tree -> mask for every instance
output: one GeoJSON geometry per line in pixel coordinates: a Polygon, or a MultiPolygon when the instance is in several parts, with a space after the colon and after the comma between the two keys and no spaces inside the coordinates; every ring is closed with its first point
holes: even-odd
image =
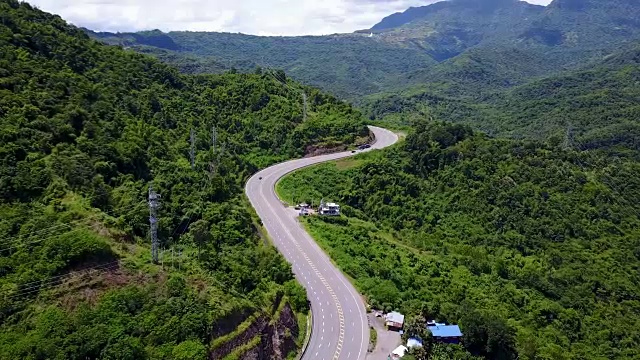
{"type": "Polygon", "coordinates": [[[411,337],[420,339],[424,341],[426,339],[431,337],[431,335],[428,331],[426,327],[426,320],[420,315],[416,315],[412,316],[407,316],[404,323],[404,332],[401,339],[405,342],[411,337]]]}
{"type": "Polygon", "coordinates": [[[406,343],[409,338],[414,338],[419,339],[422,343],[422,347],[414,353],[413,353],[418,360],[426,359],[426,354],[428,354],[433,346],[433,338],[426,326],[426,319],[420,315],[415,315],[413,316],[409,316],[405,319],[404,330],[402,337],[403,342],[406,343]]]}
{"type": "Polygon", "coordinates": [[[0,305],[0,317],[4,320],[18,316],[14,321],[3,321],[0,327],[0,359],[65,358],[143,359],[148,358],[197,358],[201,352],[196,342],[210,338],[212,324],[257,310],[256,305],[232,289],[246,291],[249,298],[273,302],[271,295],[287,291],[295,307],[302,310],[307,307],[304,289],[291,282],[291,267],[272,246],[265,246],[258,235],[243,190],[246,179],[258,169],[303,154],[309,145],[331,143],[344,146],[366,130],[359,112],[330,96],[319,94],[305,123],[300,115],[300,85],[290,80],[286,85],[299,91],[289,91],[270,76],[249,73],[188,76],[149,56],[98,44],[77,28],[52,15],[15,0],[0,0],[0,205],[0,237],[4,242],[0,256],[0,288],[3,295],[0,305]],[[159,238],[174,241],[177,233],[188,231],[180,243],[187,255],[197,250],[198,258],[181,262],[182,269],[160,268],[148,263],[148,210],[144,204],[150,181],[162,196],[163,206],[158,215],[159,238]],[[188,133],[193,129],[197,135],[196,171],[190,170],[188,133]],[[90,300],[85,290],[100,281],[100,296],[90,300]],[[156,281],[138,281],[138,271],[152,272],[156,281]],[[125,244],[141,244],[140,251],[114,251],[125,244]],[[205,163],[215,163],[211,177],[204,174],[205,163]],[[60,298],[68,298],[74,306],[61,306],[60,298]],[[84,311],[75,310],[85,304],[91,304],[84,311]],[[117,273],[118,281],[105,281],[117,273]],[[42,309],[55,308],[56,315],[42,309]],[[193,219],[190,230],[183,227],[193,219]]]}
{"type": "Polygon", "coordinates": [[[146,359],[146,355],[143,347],[139,339],[128,336],[124,336],[115,340],[115,341],[109,343],[103,350],[101,356],[102,359],[111,360],[133,360],[146,359]]]}
{"type": "Polygon", "coordinates": [[[191,340],[187,340],[175,346],[172,351],[173,359],[176,360],[205,360],[207,357],[207,351],[205,346],[201,342],[191,340]]]}
{"type": "Polygon", "coordinates": [[[416,360],[428,360],[429,358],[429,350],[424,347],[413,347],[408,350],[408,354],[413,356],[416,360]]]}
{"type": "Polygon", "coordinates": [[[281,69],[277,69],[276,71],[275,69],[274,75],[280,82],[285,83],[287,82],[287,77],[285,71],[281,69]]]}
{"type": "Polygon", "coordinates": [[[464,317],[462,322],[464,325],[464,345],[472,354],[479,355],[499,360],[510,360],[517,358],[517,351],[515,347],[515,331],[501,318],[493,314],[484,314],[474,311],[464,317]]]}
{"type": "Polygon", "coordinates": [[[200,257],[201,250],[203,246],[211,241],[212,237],[209,224],[206,220],[202,219],[195,222],[190,226],[189,231],[194,241],[198,248],[198,257],[200,257]]]}
{"type": "Polygon", "coordinates": [[[305,289],[295,280],[289,280],[284,284],[285,288],[285,293],[289,298],[290,303],[293,309],[297,312],[306,313],[309,309],[309,303],[305,289]]]}

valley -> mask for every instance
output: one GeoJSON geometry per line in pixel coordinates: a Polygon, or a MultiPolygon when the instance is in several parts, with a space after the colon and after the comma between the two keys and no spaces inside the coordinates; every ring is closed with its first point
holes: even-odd
{"type": "Polygon", "coordinates": [[[0,0],[0,251],[0,359],[366,359],[369,339],[420,340],[423,346],[406,350],[403,360],[486,359],[572,360],[631,359],[640,357],[640,177],[640,2],[636,0],[554,0],[544,7],[514,0],[452,0],[412,7],[352,33],[317,36],[256,36],[237,33],[181,31],[100,32],[78,27],[20,0],[0,0]],[[381,336],[366,323],[369,310],[405,314],[399,328],[403,335],[381,336]],[[305,216],[286,208],[281,202],[319,204],[330,203],[331,216],[305,216]],[[443,340],[426,324],[456,325],[462,334],[443,340]],[[158,246],[158,260],[152,256],[152,241],[158,246]]]}

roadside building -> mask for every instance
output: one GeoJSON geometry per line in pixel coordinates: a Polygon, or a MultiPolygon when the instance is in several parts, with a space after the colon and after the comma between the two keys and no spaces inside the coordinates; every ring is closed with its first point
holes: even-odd
{"type": "Polygon", "coordinates": [[[392,360],[396,360],[401,358],[405,355],[408,350],[406,346],[401,345],[392,351],[392,352],[390,356],[392,360]]]}
{"type": "Polygon", "coordinates": [[[428,325],[427,328],[433,336],[434,340],[440,342],[445,343],[456,344],[460,343],[463,335],[458,325],[447,325],[443,323],[435,323],[432,325],[428,325]]]}
{"type": "Polygon", "coordinates": [[[339,216],[340,214],[340,207],[338,204],[334,203],[322,203],[318,211],[320,215],[335,216],[339,216]]]}
{"type": "Polygon", "coordinates": [[[396,311],[386,314],[385,319],[385,324],[389,330],[401,330],[403,327],[404,319],[404,315],[396,311]]]}

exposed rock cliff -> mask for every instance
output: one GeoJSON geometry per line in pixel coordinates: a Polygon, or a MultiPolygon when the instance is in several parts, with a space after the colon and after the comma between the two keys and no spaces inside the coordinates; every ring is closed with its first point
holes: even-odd
{"type": "MultiPolygon", "coordinates": [[[[209,359],[222,359],[226,357],[248,360],[278,360],[285,359],[290,352],[298,350],[297,338],[300,331],[295,313],[287,301],[283,299],[275,304],[274,314],[258,313],[251,316],[237,327],[240,331],[236,334],[231,333],[229,340],[219,343],[214,343],[209,355],[209,359]]],[[[227,325],[221,323],[214,325],[216,329],[227,325]]]]}

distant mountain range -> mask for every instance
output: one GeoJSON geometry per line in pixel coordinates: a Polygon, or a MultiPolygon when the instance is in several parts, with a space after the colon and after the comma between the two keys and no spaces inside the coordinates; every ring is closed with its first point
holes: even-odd
{"type": "Polygon", "coordinates": [[[188,72],[217,72],[235,68],[241,71],[250,71],[257,66],[281,68],[296,79],[332,92],[344,98],[357,101],[366,95],[413,86],[428,85],[434,77],[439,81],[442,76],[465,77],[470,62],[488,65],[488,73],[499,71],[499,78],[490,77],[501,86],[513,86],[531,78],[581,66],[600,59],[631,43],[640,39],[640,0],[555,0],[546,7],[515,0],[451,0],[414,8],[388,16],[371,28],[350,34],[337,34],[325,36],[267,37],[211,32],[171,32],[151,31],[135,33],[97,33],[87,30],[91,36],[107,43],[118,44],[156,55],[188,72]]]}
{"type": "Polygon", "coordinates": [[[402,13],[397,13],[385,18],[369,30],[377,34],[385,41],[393,43],[401,43],[421,49],[437,61],[443,61],[455,56],[474,46],[490,42],[501,42],[507,44],[519,36],[516,29],[522,29],[531,25],[544,11],[545,7],[512,0],[492,0],[486,1],[466,0],[443,1],[427,6],[409,9],[402,13]]]}
{"type": "Polygon", "coordinates": [[[327,89],[342,97],[351,99],[383,90],[385,84],[393,83],[397,76],[406,72],[415,71],[438,64],[435,60],[419,49],[401,46],[365,36],[361,34],[339,34],[327,36],[279,37],[263,37],[240,34],[193,32],[177,32],[163,33],[159,31],[136,33],[97,33],[89,32],[89,35],[109,44],[116,44],[153,54],[177,66],[185,72],[199,72],[208,70],[210,64],[217,64],[220,69],[228,70],[234,68],[243,71],[252,71],[257,67],[269,67],[283,69],[289,75],[308,84],[327,89]],[[193,65],[193,56],[198,57],[198,66],[193,65]]]}

